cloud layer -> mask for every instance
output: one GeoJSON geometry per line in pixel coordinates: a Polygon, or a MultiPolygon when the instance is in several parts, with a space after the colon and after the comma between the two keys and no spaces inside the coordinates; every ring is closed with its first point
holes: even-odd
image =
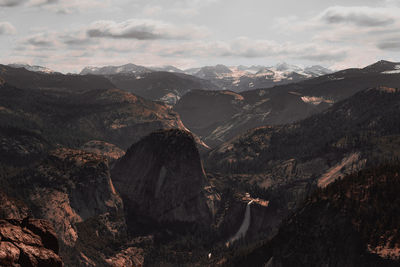
{"type": "Polygon", "coordinates": [[[89,37],[110,38],[116,38],[146,40],[166,39],[179,40],[192,39],[201,36],[206,31],[200,27],[190,26],[184,26],[178,27],[161,21],[137,19],[131,19],[119,23],[112,21],[97,21],[91,24],[87,30],[87,34],[89,37]]]}
{"type": "Polygon", "coordinates": [[[0,0],[0,7],[10,7],[8,8],[16,7],[37,8],[46,10],[61,14],[69,14],[74,13],[81,12],[85,10],[90,10],[96,8],[103,8],[107,7],[111,4],[110,0],[0,0]]]}
{"type": "Polygon", "coordinates": [[[0,0],[0,7],[12,7],[20,5],[26,2],[26,0],[0,0]]]}
{"type": "MultiPolygon", "coordinates": [[[[368,0],[364,6],[330,6],[326,3],[316,5],[306,13],[299,10],[285,17],[290,11],[282,11],[281,15],[269,14],[273,19],[267,16],[260,18],[246,16],[244,8],[256,12],[259,5],[267,9],[281,3],[257,3],[254,7],[241,1],[215,0],[150,0],[144,1],[134,0],[0,0],[1,14],[5,16],[0,23],[0,50],[2,49],[1,61],[34,61],[34,64],[43,64],[61,70],[65,69],[80,68],[85,65],[121,64],[130,62],[146,65],[170,64],[187,67],[195,65],[220,63],[229,64],[270,64],[280,61],[288,61],[303,64],[322,64],[328,66],[347,67],[364,65],[382,58],[391,59],[400,56],[400,8],[398,0],[368,0]],[[225,9],[219,9],[223,5],[225,9]]],[[[289,0],[282,0],[281,4],[290,2],[300,8],[304,6],[289,0]]],[[[348,5],[356,0],[349,0],[348,5]]]]}
{"type": "Polygon", "coordinates": [[[16,33],[16,29],[15,28],[11,23],[7,22],[0,22],[0,35],[9,35],[14,34],[16,33]]]}
{"type": "Polygon", "coordinates": [[[357,26],[364,27],[370,27],[385,26],[390,25],[395,23],[396,18],[391,16],[390,12],[386,9],[381,8],[359,7],[347,7],[335,6],[327,9],[321,14],[320,19],[324,22],[330,24],[353,24],[357,26]]]}

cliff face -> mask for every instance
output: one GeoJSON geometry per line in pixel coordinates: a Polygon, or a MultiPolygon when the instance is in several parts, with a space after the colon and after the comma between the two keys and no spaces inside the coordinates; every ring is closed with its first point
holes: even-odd
{"type": "Polygon", "coordinates": [[[96,140],[92,140],[82,145],[81,150],[106,157],[109,163],[111,164],[118,159],[122,157],[125,153],[125,151],[124,151],[115,145],[102,141],[96,140]]]}
{"type": "MultiPolygon", "coordinates": [[[[14,194],[24,201],[34,217],[46,219],[53,225],[60,240],[61,249],[60,253],[65,260],[66,264],[77,266],[88,264],[94,259],[94,263],[105,263],[105,257],[102,250],[108,245],[126,240],[126,228],[123,213],[123,205],[121,199],[115,190],[110,178],[107,160],[101,156],[78,150],[59,148],[50,152],[48,157],[33,167],[29,168],[10,179],[14,183],[9,183],[14,194]],[[98,236],[102,235],[103,247],[96,247],[99,243],[93,242],[98,236]],[[88,252],[93,251],[93,246],[97,252],[86,256],[88,252]]],[[[8,205],[10,211],[12,206],[8,205]]],[[[12,211],[18,215],[17,211],[12,211]]]]}
{"type": "Polygon", "coordinates": [[[34,205],[40,217],[47,218],[53,222],[58,232],[61,233],[61,238],[64,243],[68,245],[73,245],[78,236],[77,236],[74,224],[104,213],[116,213],[122,209],[122,202],[113,187],[108,171],[108,165],[101,157],[88,153],[82,151],[62,148],[51,152],[49,158],[39,166],[33,176],[28,178],[32,189],[29,193],[29,199],[34,205]]]}
{"type": "Polygon", "coordinates": [[[0,266],[11,266],[54,267],[63,266],[62,260],[58,254],[59,246],[58,248],[57,238],[53,228],[49,222],[43,220],[31,219],[26,219],[22,220],[0,220],[0,266]]]}
{"type": "Polygon", "coordinates": [[[141,216],[146,217],[157,222],[170,221],[193,222],[209,222],[211,217],[204,190],[206,182],[205,176],[193,136],[189,132],[178,130],[166,130],[152,133],[134,145],[127,151],[126,155],[117,162],[112,170],[112,178],[118,191],[124,200],[127,210],[141,216]]]}
{"type": "Polygon", "coordinates": [[[25,203],[9,197],[6,193],[0,191],[0,218],[15,219],[22,219],[27,217],[29,213],[29,210],[25,203]]]}

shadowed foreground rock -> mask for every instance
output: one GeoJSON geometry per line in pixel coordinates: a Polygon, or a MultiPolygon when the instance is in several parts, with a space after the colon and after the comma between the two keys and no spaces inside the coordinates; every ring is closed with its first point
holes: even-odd
{"type": "Polygon", "coordinates": [[[25,219],[23,220],[0,220],[0,266],[21,266],[44,267],[63,266],[62,260],[58,254],[58,250],[59,250],[57,238],[53,228],[49,222],[43,220],[33,219],[25,219]]]}

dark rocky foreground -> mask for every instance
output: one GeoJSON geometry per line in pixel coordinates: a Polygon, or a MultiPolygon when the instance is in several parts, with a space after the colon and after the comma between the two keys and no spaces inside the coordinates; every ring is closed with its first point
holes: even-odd
{"type": "Polygon", "coordinates": [[[29,219],[28,218],[21,220],[12,219],[4,220],[0,220],[0,266],[24,266],[43,267],[63,266],[63,262],[59,254],[59,248],[56,234],[52,225],[47,221],[35,219],[29,219]]]}

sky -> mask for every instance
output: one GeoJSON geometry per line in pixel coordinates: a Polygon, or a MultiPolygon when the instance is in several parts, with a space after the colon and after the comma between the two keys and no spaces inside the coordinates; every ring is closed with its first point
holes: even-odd
{"type": "Polygon", "coordinates": [[[183,69],[208,65],[223,64],[230,66],[237,65],[262,65],[269,66],[282,62],[303,66],[320,65],[334,69],[340,69],[352,67],[362,67],[382,59],[400,62],[400,0],[245,0],[27,0],[0,0],[0,64],[21,63],[45,66],[61,72],[78,72],[86,66],[120,65],[130,63],[147,66],[173,65],[183,69]]]}

